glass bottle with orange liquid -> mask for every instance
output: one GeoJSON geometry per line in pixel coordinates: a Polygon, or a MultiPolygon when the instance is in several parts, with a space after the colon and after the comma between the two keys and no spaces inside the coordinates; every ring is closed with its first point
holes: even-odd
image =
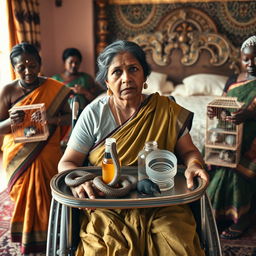
{"type": "Polygon", "coordinates": [[[114,138],[107,138],[105,141],[105,153],[102,162],[102,178],[103,182],[107,184],[111,182],[113,179],[115,175],[115,168],[113,160],[111,154],[111,147],[112,143],[116,143],[116,139],[114,138]]]}

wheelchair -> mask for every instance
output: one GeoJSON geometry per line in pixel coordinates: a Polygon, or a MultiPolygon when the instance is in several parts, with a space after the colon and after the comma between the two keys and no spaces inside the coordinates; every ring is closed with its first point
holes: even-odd
{"type": "MultiPolygon", "coordinates": [[[[178,172],[175,178],[175,189],[161,194],[161,197],[153,197],[140,195],[136,191],[132,191],[130,196],[123,198],[116,199],[112,198],[108,199],[82,199],[73,197],[72,193],[65,183],[64,178],[70,171],[63,172],[54,176],[51,181],[52,197],[53,195],[51,206],[49,220],[46,256],[73,256],[79,241],[79,212],[78,208],[111,208],[156,207],[179,204],[189,204],[194,215],[197,225],[197,231],[199,235],[201,246],[205,251],[205,256],[222,256],[220,241],[217,228],[210,201],[205,190],[207,186],[203,180],[197,178],[196,183],[196,188],[192,191],[187,189],[182,169],[178,168],[178,172]]],[[[137,171],[137,167],[123,167],[121,171],[136,175],[137,171]]],[[[100,173],[100,167],[81,167],[78,169],[100,173]]]]}
{"type": "MultiPolygon", "coordinates": [[[[117,208],[150,207],[159,207],[178,204],[189,204],[194,215],[195,220],[197,224],[197,232],[200,238],[201,246],[205,251],[205,256],[222,256],[221,246],[217,227],[213,213],[211,203],[207,195],[205,182],[199,179],[195,179],[196,188],[192,191],[187,189],[185,179],[183,175],[184,167],[179,166],[177,174],[175,177],[175,189],[162,194],[160,198],[152,198],[139,195],[135,190],[130,197],[121,199],[98,199],[92,200],[75,198],[65,183],[64,178],[70,171],[63,172],[54,176],[51,181],[52,198],[49,219],[46,256],[73,256],[79,241],[79,235],[80,227],[79,218],[80,212],[79,208],[117,208]]],[[[79,102],[78,97],[74,96],[72,102],[72,127],[74,127],[79,116],[79,102]]],[[[100,174],[101,170],[99,167],[80,167],[79,169],[84,169],[87,171],[92,171],[100,174]]],[[[137,175],[137,167],[121,167],[130,174],[137,175]]],[[[169,99],[176,101],[173,97],[169,99]]]]}

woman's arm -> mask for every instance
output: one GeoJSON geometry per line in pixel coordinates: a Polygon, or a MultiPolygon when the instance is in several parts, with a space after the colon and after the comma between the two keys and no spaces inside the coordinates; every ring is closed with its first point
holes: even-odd
{"type": "Polygon", "coordinates": [[[17,98],[14,89],[15,84],[13,83],[7,85],[3,87],[2,88],[0,92],[0,134],[3,135],[10,133],[11,133],[11,118],[13,120],[12,121],[18,123],[23,121],[24,116],[24,112],[15,110],[10,112],[9,111],[11,107],[12,98],[13,96],[13,100],[17,98]]]}
{"type": "MultiPolygon", "coordinates": [[[[68,146],[65,151],[58,165],[58,171],[61,172],[68,170],[75,169],[82,166],[86,155],[73,149],[68,146]]],[[[76,187],[72,188],[71,187],[72,192],[75,197],[83,198],[88,197],[91,199],[95,199],[95,193],[99,193],[100,194],[94,187],[93,189],[92,182],[88,181],[76,187]]]]}
{"type": "Polygon", "coordinates": [[[193,187],[193,178],[197,176],[198,176],[208,182],[209,178],[207,173],[204,168],[204,162],[202,156],[199,151],[195,146],[192,141],[191,137],[189,133],[187,133],[187,134],[179,138],[175,148],[175,151],[180,158],[181,158],[183,162],[186,166],[185,176],[187,181],[187,187],[190,189],[194,188],[193,187]]]}
{"type": "Polygon", "coordinates": [[[247,120],[255,120],[256,118],[256,95],[251,101],[250,103],[245,106],[244,106],[237,111],[232,113],[232,115],[227,117],[227,120],[232,122],[233,123],[237,125],[246,121],[247,120]]]}
{"type": "Polygon", "coordinates": [[[61,172],[71,169],[74,169],[82,166],[85,158],[86,157],[85,154],[80,152],[73,149],[68,146],[65,151],[58,165],[58,171],[61,172]]]}

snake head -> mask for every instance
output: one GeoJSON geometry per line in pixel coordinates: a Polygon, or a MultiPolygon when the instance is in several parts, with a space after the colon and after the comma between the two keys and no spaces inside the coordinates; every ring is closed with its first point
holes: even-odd
{"type": "Polygon", "coordinates": [[[139,181],[138,180],[137,187],[137,191],[142,194],[153,195],[156,193],[161,193],[159,186],[153,182],[149,179],[144,179],[139,181]]]}

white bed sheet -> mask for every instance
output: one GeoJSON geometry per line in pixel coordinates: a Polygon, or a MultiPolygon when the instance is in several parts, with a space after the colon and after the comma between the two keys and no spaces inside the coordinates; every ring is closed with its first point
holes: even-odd
{"type": "Polygon", "coordinates": [[[205,140],[206,118],[207,104],[217,97],[218,96],[184,96],[176,95],[174,97],[177,103],[188,110],[194,113],[194,117],[191,131],[190,132],[193,142],[197,148],[201,151],[204,145],[205,140]]]}

